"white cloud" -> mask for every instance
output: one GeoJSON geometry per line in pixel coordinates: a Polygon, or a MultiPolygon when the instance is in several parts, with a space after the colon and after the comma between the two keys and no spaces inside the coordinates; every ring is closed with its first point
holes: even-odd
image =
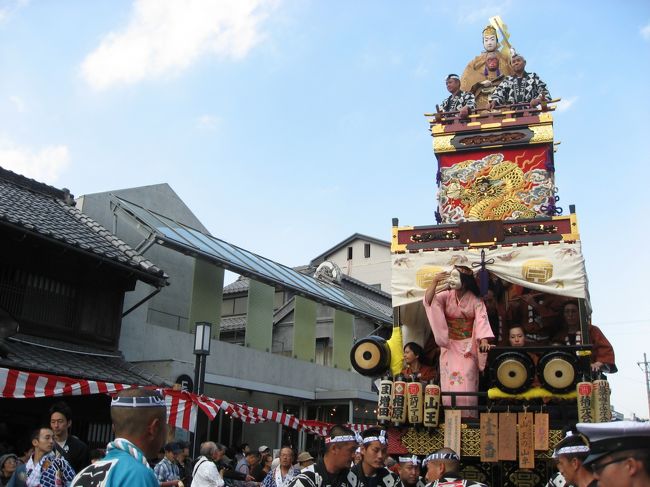
{"type": "Polygon", "coordinates": [[[559,112],[564,112],[570,109],[573,105],[580,98],[577,96],[567,98],[563,99],[559,102],[558,102],[556,110],[559,112]]]}
{"type": "Polygon", "coordinates": [[[128,24],[121,31],[108,33],[97,48],[86,57],[81,66],[83,78],[96,90],[103,90],[119,84],[132,84],[147,79],[176,74],[188,68],[202,56],[209,54],[225,59],[242,59],[262,38],[260,25],[279,0],[140,0],[136,0],[128,24]]]}
{"type": "Polygon", "coordinates": [[[53,184],[70,164],[70,160],[68,146],[62,145],[48,146],[37,150],[27,147],[22,147],[17,145],[7,138],[0,138],[0,166],[4,168],[33,179],[51,184],[53,184]]]}
{"type": "Polygon", "coordinates": [[[640,29],[640,33],[642,37],[646,40],[650,40],[650,22],[640,29]]]}
{"type": "Polygon", "coordinates": [[[14,15],[16,11],[25,6],[29,3],[29,0],[5,0],[0,7],[0,24],[1,24],[9,20],[10,17],[14,15]]]}
{"type": "Polygon", "coordinates": [[[24,113],[26,110],[24,101],[19,97],[17,96],[9,96],[9,101],[13,104],[15,108],[18,113],[24,113]]]}
{"type": "Polygon", "coordinates": [[[197,118],[196,127],[201,130],[212,131],[216,130],[220,127],[222,122],[221,118],[213,115],[206,114],[197,118]]]}

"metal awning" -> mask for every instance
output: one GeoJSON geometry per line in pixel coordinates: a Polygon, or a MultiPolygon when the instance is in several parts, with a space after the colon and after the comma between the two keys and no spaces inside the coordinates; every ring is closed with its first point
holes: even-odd
{"type": "Polygon", "coordinates": [[[140,226],[148,230],[155,239],[156,243],[194,257],[205,259],[223,268],[277,288],[286,289],[306,298],[371,321],[377,323],[392,325],[392,316],[386,314],[373,307],[354,293],[333,285],[322,282],[310,276],[299,273],[291,268],[241,248],[123,199],[113,195],[114,212],[119,212],[133,219],[140,226]]]}

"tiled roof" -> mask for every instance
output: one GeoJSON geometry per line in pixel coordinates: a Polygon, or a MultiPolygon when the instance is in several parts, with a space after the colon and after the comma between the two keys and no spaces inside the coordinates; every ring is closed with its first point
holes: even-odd
{"type": "Polygon", "coordinates": [[[55,188],[0,168],[0,225],[10,226],[46,239],[50,239],[71,248],[120,267],[126,267],[138,273],[138,277],[143,281],[158,285],[165,285],[167,277],[163,271],[99,224],[74,207],[74,202],[69,192],[55,188]]]}
{"type": "Polygon", "coordinates": [[[163,379],[139,371],[136,366],[123,360],[121,355],[90,347],[83,347],[60,341],[19,334],[9,339],[5,342],[10,351],[6,358],[0,358],[0,366],[21,370],[25,370],[63,376],[108,382],[138,385],[167,385],[163,379]]]}
{"type": "Polygon", "coordinates": [[[246,329],[246,325],[247,315],[240,315],[236,316],[223,317],[221,318],[220,331],[223,332],[230,332],[242,330],[246,329]]]}
{"type": "Polygon", "coordinates": [[[223,287],[223,294],[232,294],[242,292],[247,292],[249,285],[249,279],[244,277],[240,277],[235,281],[223,287]]]}
{"type": "Polygon", "coordinates": [[[393,309],[391,305],[384,304],[367,296],[362,294],[357,294],[358,298],[364,301],[370,306],[374,308],[378,311],[388,316],[392,316],[393,312],[393,309]]]}

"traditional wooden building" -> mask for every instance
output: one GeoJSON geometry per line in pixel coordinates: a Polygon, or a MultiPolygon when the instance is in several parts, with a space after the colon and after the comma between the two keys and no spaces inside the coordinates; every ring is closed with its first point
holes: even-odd
{"type": "MultiPolygon", "coordinates": [[[[32,372],[91,380],[147,385],[160,384],[161,380],[126,362],[118,348],[123,316],[132,310],[124,308],[125,297],[139,281],[154,294],[169,283],[165,272],[75,207],[75,202],[68,190],[58,189],[0,168],[0,335],[2,342],[0,352],[0,441],[8,443],[42,422],[52,399],[15,399],[12,378],[32,372]]],[[[111,431],[106,407],[93,407],[108,401],[107,396],[70,397],[69,402],[74,411],[73,432],[98,444],[103,444],[111,431]]]]}

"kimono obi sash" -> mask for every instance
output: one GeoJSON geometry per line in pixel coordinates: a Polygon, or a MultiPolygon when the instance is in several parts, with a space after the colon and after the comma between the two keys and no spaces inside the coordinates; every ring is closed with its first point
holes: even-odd
{"type": "Polygon", "coordinates": [[[462,340],[466,339],[471,338],[473,332],[473,328],[474,318],[447,318],[448,329],[448,333],[449,339],[454,340],[462,340]]]}

